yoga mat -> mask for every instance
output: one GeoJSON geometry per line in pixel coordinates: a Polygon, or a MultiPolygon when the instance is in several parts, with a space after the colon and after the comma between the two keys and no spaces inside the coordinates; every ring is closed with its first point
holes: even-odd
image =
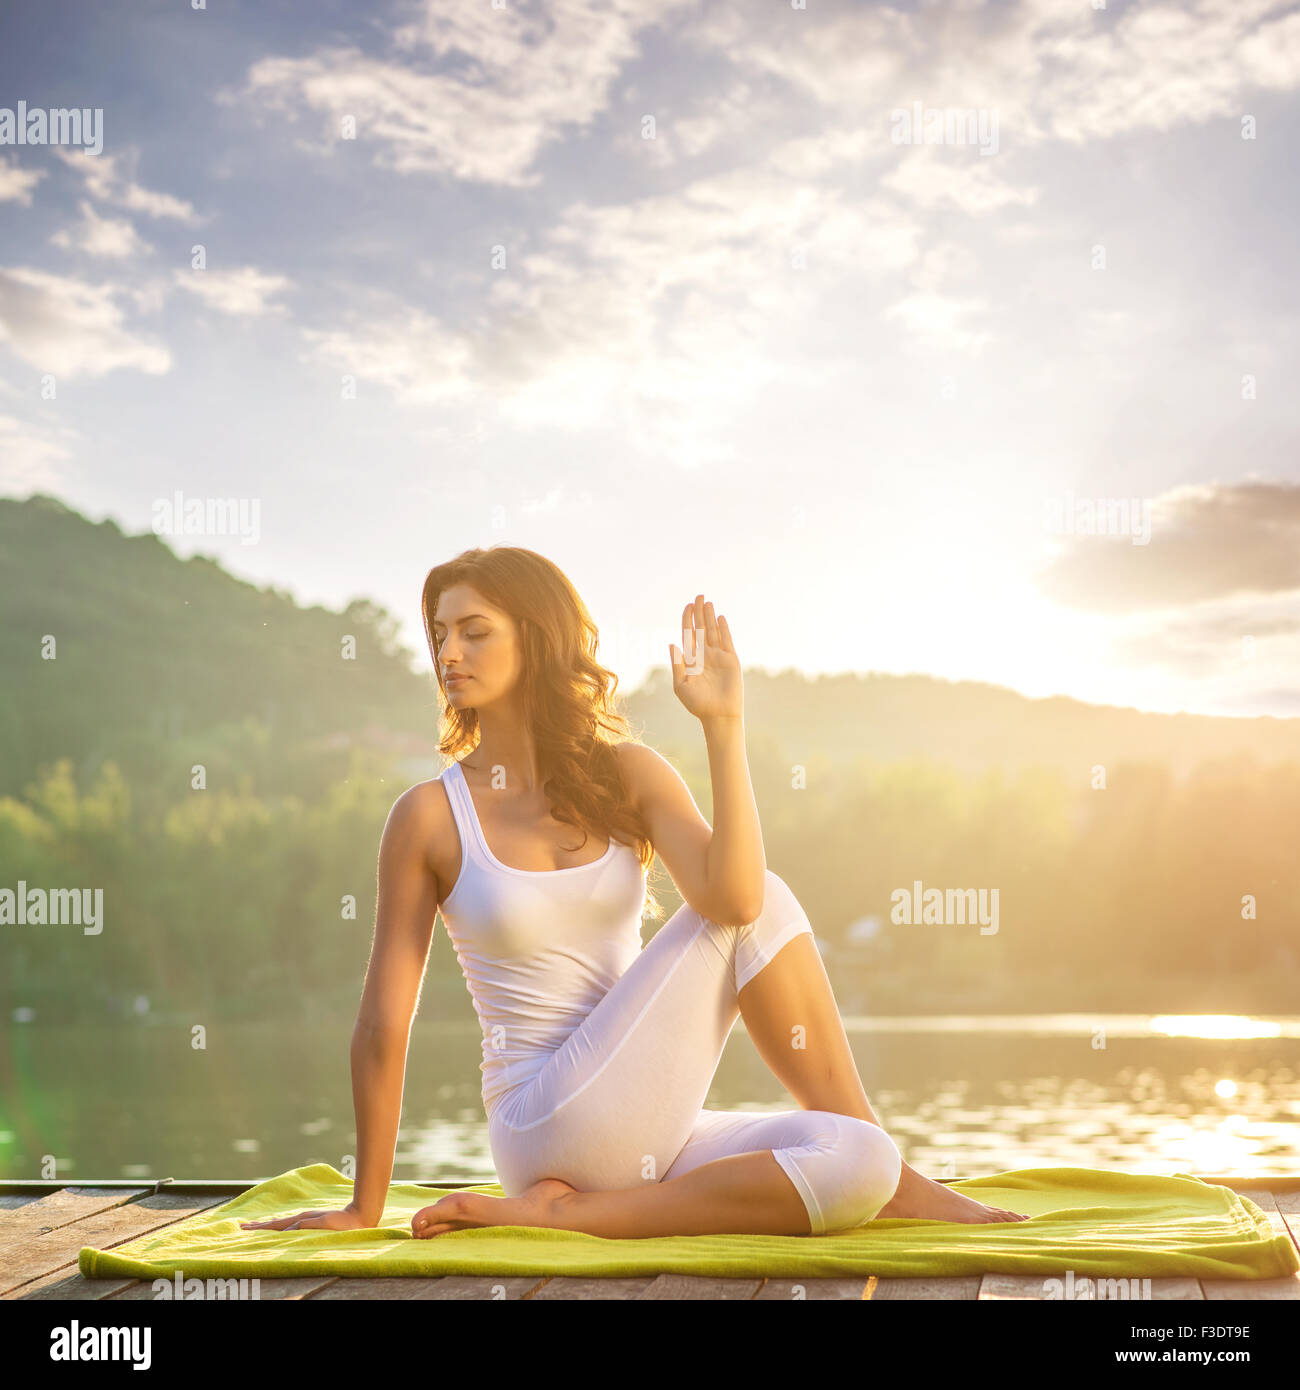
{"type": "MultiPolygon", "coordinates": [[[[1295,1273],[1300,1265],[1291,1239],[1273,1231],[1265,1213],[1237,1192],[1187,1175],[1151,1176],[1076,1167],[1051,1167],[1010,1171],[951,1184],[955,1189],[991,1204],[1030,1214],[1031,1221],[973,1225],[914,1219],[880,1219],[826,1236],[706,1235],[621,1239],[519,1226],[457,1230],[418,1240],[409,1229],[412,1215],[450,1190],[393,1183],[380,1226],[354,1231],[243,1231],[239,1221],[268,1219],[302,1210],[346,1205],[353,1183],[329,1164],[312,1164],[262,1182],[231,1201],[110,1249],[81,1248],[78,1267],[84,1277],[219,1277],[513,1275],[619,1276],[672,1273],[717,1277],[943,1276],[992,1272],[1057,1275],[1071,1269],[1076,1275],[1263,1279],[1295,1273]]],[[[482,1184],[468,1190],[502,1197],[499,1184],[482,1184]]]]}

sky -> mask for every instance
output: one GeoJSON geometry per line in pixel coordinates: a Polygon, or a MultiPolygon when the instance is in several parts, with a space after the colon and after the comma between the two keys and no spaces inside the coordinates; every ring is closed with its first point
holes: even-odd
{"type": "Polygon", "coordinates": [[[1300,5],[1263,0],[881,3],[664,0],[90,3],[49,0],[0,12],[0,495],[48,494],[134,534],[160,527],[171,500],[240,502],[250,525],[164,535],[179,554],[212,554],[237,576],[337,608],[363,595],[387,607],[428,671],[418,600],[427,569],[473,545],[524,545],[556,561],[583,595],[624,692],[668,664],[684,605],[701,592],[727,617],[743,665],[772,671],[924,673],[1149,710],[1300,716],[1300,330],[1296,227],[1300,5]],[[20,120],[20,104],[90,113],[56,144],[20,120]]]}

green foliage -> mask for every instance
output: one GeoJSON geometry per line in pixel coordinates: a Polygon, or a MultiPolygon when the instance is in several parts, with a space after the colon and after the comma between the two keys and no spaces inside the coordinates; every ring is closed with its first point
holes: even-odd
{"type": "Polygon", "coordinates": [[[112,756],[131,780],[157,781],[178,765],[224,755],[285,786],[301,771],[303,747],[339,736],[354,737],[375,721],[378,710],[389,727],[432,738],[437,719],[432,676],[417,676],[395,638],[396,622],[369,600],[355,600],[340,615],[320,607],[300,608],[289,595],[234,579],[206,556],[181,560],[154,534],[127,537],[110,520],[94,525],[51,497],[0,502],[0,789],[22,786],[40,766],[68,756],[83,771],[112,756]],[[356,659],[343,659],[343,638],[355,639],[356,659]]]}
{"type": "Polygon", "coordinates": [[[144,995],[155,1015],[298,1010],[316,994],[333,995],[340,985],[359,996],[374,915],[377,846],[388,811],[401,789],[358,755],[349,776],[317,803],[306,805],[296,796],[260,796],[249,786],[180,792],[160,817],[135,812],[119,769],[106,763],[89,789],[77,791],[70,761],[63,759],[28,788],[26,800],[0,798],[0,887],[103,889],[103,931],[87,936],[74,924],[7,925],[7,972],[3,996],[7,1008],[34,1007],[44,1019],[123,1012],[144,995]],[[355,919],[344,917],[344,896],[355,898],[355,919]]]}

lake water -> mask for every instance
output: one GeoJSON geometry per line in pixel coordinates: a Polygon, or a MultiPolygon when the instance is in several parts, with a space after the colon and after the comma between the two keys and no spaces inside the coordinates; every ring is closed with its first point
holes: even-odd
{"type": "MultiPolygon", "coordinates": [[[[910,1163],[930,1176],[959,1178],[1025,1167],[1077,1165],[1146,1173],[1300,1174],[1300,1018],[1052,1016],[845,1019],[871,1105],[910,1163]]],[[[55,1157],[57,1178],[262,1179],[314,1161],[339,1166],[356,1151],[349,1065],[351,1025],[302,1027],[277,1022],[210,1025],[205,1050],[191,1049],[189,1028],[146,1019],[114,1026],[58,1028],[33,1022],[0,1024],[0,1178],[40,1178],[43,1155],[55,1157]]],[[[493,1173],[479,1091],[480,1036],[473,1024],[417,1021],[413,1031],[394,1175],[396,1180],[465,1178],[491,1181],[493,1173]]],[[[765,1111],[796,1108],[758,1056],[738,1021],[706,1102],[709,1107],[765,1111]]]]}

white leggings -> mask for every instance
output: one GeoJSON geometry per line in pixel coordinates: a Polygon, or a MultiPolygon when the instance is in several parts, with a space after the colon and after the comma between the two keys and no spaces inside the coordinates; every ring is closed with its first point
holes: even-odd
{"type": "Polygon", "coordinates": [[[813,929],[788,884],[769,870],[762,914],[746,926],[718,926],[685,904],[665,923],[592,1011],[532,1077],[498,1098],[489,1115],[489,1141],[501,1187],[512,1197],[543,1177],[559,1178],[581,1191],[616,1190],[672,1179],[720,1157],[770,1149],[803,1200],[814,1236],[871,1221],[895,1193],[901,1173],[901,1155],[885,1130],[865,1120],[812,1109],[762,1113],[707,1110],[702,1107],[739,1011],[738,992],[793,937],[813,929]]]}

